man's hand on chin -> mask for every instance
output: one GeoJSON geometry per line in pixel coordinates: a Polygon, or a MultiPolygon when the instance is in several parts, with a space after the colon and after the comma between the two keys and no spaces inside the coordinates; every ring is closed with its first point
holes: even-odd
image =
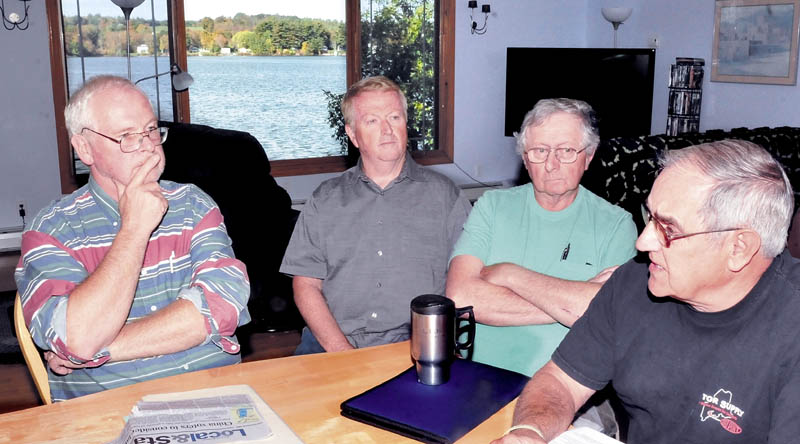
{"type": "Polygon", "coordinates": [[[157,181],[147,181],[148,176],[158,169],[161,157],[154,152],[140,166],[135,168],[129,183],[125,185],[115,182],[119,199],[119,209],[122,222],[122,227],[137,232],[149,234],[158,226],[168,208],[168,204],[157,181]]]}

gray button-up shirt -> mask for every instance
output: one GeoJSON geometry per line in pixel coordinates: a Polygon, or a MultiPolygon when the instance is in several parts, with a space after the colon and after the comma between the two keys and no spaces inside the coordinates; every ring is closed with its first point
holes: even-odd
{"type": "Polygon", "coordinates": [[[331,312],[348,340],[356,347],[372,346],[409,339],[410,301],[418,295],[431,293],[444,295],[446,272],[449,255],[472,206],[458,188],[444,175],[419,167],[407,153],[404,166],[399,176],[382,190],[362,172],[361,162],[338,177],[323,182],[307,201],[296,225],[280,269],[282,273],[322,279],[322,291],[331,312]]]}

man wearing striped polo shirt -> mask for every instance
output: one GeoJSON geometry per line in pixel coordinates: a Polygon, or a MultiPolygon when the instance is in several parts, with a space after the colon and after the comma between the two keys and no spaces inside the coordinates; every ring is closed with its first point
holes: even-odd
{"type": "Polygon", "coordinates": [[[91,172],[88,185],[42,209],[23,235],[21,259],[15,275],[22,301],[25,320],[37,345],[46,350],[52,399],[58,401],[150,379],[240,362],[239,346],[233,331],[251,320],[246,306],[250,288],[244,264],[235,259],[220,211],[211,198],[195,186],[158,180],[164,168],[163,142],[168,132],[159,125],[147,97],[127,79],[110,76],[95,77],[73,96],[64,113],[72,146],[91,172]]]}

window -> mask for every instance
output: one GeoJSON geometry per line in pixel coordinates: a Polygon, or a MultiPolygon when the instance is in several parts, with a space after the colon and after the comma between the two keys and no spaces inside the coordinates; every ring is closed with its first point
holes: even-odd
{"type": "MultiPolygon", "coordinates": [[[[206,50],[214,54],[243,51],[289,51],[297,53],[346,51],[346,61],[331,69],[344,71],[346,82],[339,90],[330,89],[331,97],[339,94],[363,75],[386,74],[399,79],[409,99],[409,138],[414,157],[422,164],[451,162],[453,155],[452,139],[454,12],[454,0],[346,0],[346,26],[340,24],[341,32],[330,23],[326,37],[322,37],[325,23],[302,22],[319,34],[289,47],[279,40],[293,27],[287,23],[261,26],[265,18],[244,14],[223,14],[210,20],[184,20],[184,0],[156,0],[141,5],[143,15],[131,14],[131,53],[136,55],[131,58],[133,80],[167,70],[172,62],[196,71],[209,78],[201,64],[220,63],[186,56],[187,52],[206,50]],[[247,32],[268,31],[274,47],[256,47],[247,32]],[[388,59],[398,59],[395,54],[403,54],[409,69],[397,75],[397,67],[387,68],[388,59]]],[[[119,39],[125,28],[120,13],[111,21],[105,6],[92,12],[90,0],[80,2],[83,29],[77,30],[77,9],[66,4],[77,0],[47,2],[48,19],[51,30],[51,60],[62,185],[62,192],[69,192],[77,188],[76,170],[63,119],[63,111],[69,92],[82,83],[83,71],[87,76],[94,75],[98,64],[112,64],[115,68],[103,71],[127,76],[127,65],[113,60],[82,60],[81,79],[74,72],[81,55],[103,54],[124,61],[119,39]],[[84,43],[83,50],[77,43],[82,37],[84,43]]],[[[205,101],[212,104],[221,96],[229,97],[230,85],[204,90],[199,81],[187,92],[174,93],[166,76],[158,79],[145,80],[139,84],[150,93],[151,101],[160,103],[158,110],[161,119],[200,123],[254,132],[263,118],[244,125],[249,101],[243,109],[233,111],[242,116],[237,125],[209,121],[199,114],[205,101]]],[[[282,159],[270,153],[273,175],[280,176],[342,171],[349,165],[338,143],[332,137],[322,157],[282,159]]],[[[335,132],[336,126],[314,125],[316,131],[335,132]]],[[[288,63],[304,58],[288,57],[275,62],[288,63]]],[[[330,100],[332,114],[339,110],[335,98],[330,100]]],[[[241,57],[236,62],[251,63],[255,58],[241,57]]],[[[270,142],[255,135],[268,150],[270,142]]],[[[284,116],[282,124],[293,123],[284,116]]],[[[227,105],[224,112],[233,112],[227,105]]]]}
{"type": "MultiPolygon", "coordinates": [[[[156,76],[156,73],[169,74],[170,64],[167,7],[166,0],[148,1],[133,10],[130,19],[129,33],[123,10],[111,2],[94,0],[62,0],[61,4],[63,23],[64,46],[68,96],[80,88],[89,77],[102,74],[112,74],[130,78],[142,88],[150,99],[160,120],[173,120],[170,80],[168,76],[156,76]],[[131,58],[125,57],[129,49],[131,58]]],[[[74,168],[77,175],[88,175],[88,169],[75,155],[74,168]]]]}

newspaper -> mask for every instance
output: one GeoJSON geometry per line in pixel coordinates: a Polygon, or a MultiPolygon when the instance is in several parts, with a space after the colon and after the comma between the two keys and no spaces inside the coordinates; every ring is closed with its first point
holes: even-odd
{"type": "Polygon", "coordinates": [[[301,442],[261,399],[253,390],[246,386],[228,386],[198,391],[149,396],[138,402],[134,407],[120,436],[109,444],[161,444],[202,442],[203,443],[242,443],[273,442],[274,432],[269,423],[273,422],[282,438],[274,442],[301,442]]]}

